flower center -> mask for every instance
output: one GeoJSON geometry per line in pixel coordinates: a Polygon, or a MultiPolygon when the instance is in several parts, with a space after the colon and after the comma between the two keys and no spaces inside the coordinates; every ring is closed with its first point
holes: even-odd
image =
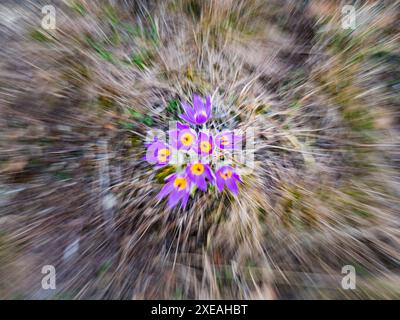
{"type": "Polygon", "coordinates": [[[211,149],[212,148],[211,143],[210,143],[207,141],[203,141],[203,143],[202,141],[200,145],[200,149],[203,153],[204,152],[208,153],[211,149]]]}
{"type": "Polygon", "coordinates": [[[229,178],[231,178],[232,174],[232,171],[230,170],[225,171],[227,172],[221,172],[220,174],[223,179],[226,180],[229,178]]]}
{"type": "Polygon", "coordinates": [[[221,136],[220,139],[220,143],[223,145],[227,145],[229,142],[227,137],[225,136],[221,136]]]}
{"type": "Polygon", "coordinates": [[[199,163],[198,163],[191,165],[191,172],[196,175],[200,175],[204,172],[204,168],[203,164],[199,163]]]}
{"type": "Polygon", "coordinates": [[[168,157],[170,154],[170,150],[166,148],[164,148],[159,150],[158,149],[157,157],[160,162],[166,162],[168,157]]]}
{"type": "Polygon", "coordinates": [[[179,190],[181,190],[185,189],[187,182],[186,178],[178,177],[179,178],[175,178],[174,183],[174,187],[179,190]]]}
{"type": "Polygon", "coordinates": [[[192,145],[192,144],[194,137],[193,135],[189,133],[186,133],[182,135],[181,140],[182,144],[187,147],[192,145]]]}

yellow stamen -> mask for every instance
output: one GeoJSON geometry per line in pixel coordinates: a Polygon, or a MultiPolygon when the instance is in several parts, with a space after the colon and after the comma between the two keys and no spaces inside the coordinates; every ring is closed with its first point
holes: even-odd
{"type": "Polygon", "coordinates": [[[181,140],[182,144],[187,147],[192,145],[194,138],[193,134],[189,133],[186,133],[182,135],[181,140]]]}
{"type": "Polygon", "coordinates": [[[195,175],[200,175],[204,172],[204,168],[203,164],[199,163],[198,163],[191,165],[191,172],[195,175]]]}
{"type": "Polygon", "coordinates": [[[208,153],[211,149],[212,148],[211,144],[207,141],[204,141],[200,143],[200,150],[203,152],[208,153]]]}
{"type": "Polygon", "coordinates": [[[177,177],[176,179],[175,177],[174,183],[174,187],[179,190],[181,190],[185,189],[187,182],[186,178],[181,177],[177,177]]]}
{"type": "Polygon", "coordinates": [[[158,150],[157,157],[160,162],[166,162],[167,160],[167,158],[170,154],[170,150],[166,148],[165,148],[158,150]]]}
{"type": "Polygon", "coordinates": [[[232,171],[230,170],[225,171],[227,172],[222,172],[220,173],[221,177],[225,180],[229,178],[231,178],[232,174],[232,171]]]}
{"type": "Polygon", "coordinates": [[[225,136],[224,135],[220,137],[220,141],[222,145],[227,145],[229,143],[229,139],[225,136]]]}

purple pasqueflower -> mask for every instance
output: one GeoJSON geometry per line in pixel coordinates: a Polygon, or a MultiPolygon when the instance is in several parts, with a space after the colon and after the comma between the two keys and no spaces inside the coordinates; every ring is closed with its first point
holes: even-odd
{"type": "Polygon", "coordinates": [[[238,149],[238,144],[242,139],[242,137],[234,134],[234,132],[230,131],[224,131],[226,132],[219,133],[215,138],[215,143],[220,149],[229,150],[238,149]]]}
{"type": "Polygon", "coordinates": [[[147,144],[148,148],[145,156],[145,160],[152,164],[156,164],[156,167],[161,167],[169,163],[171,154],[171,148],[166,143],[159,141],[156,137],[153,142],[149,144],[147,144]]]}
{"type": "Polygon", "coordinates": [[[192,129],[189,128],[189,126],[182,124],[178,122],[177,127],[178,129],[169,131],[170,141],[171,145],[176,149],[181,150],[189,150],[195,146],[197,140],[197,136],[196,132],[192,129]]]}
{"type": "Polygon", "coordinates": [[[239,194],[238,193],[238,189],[237,182],[242,182],[240,176],[234,168],[230,166],[226,165],[218,169],[216,173],[216,180],[217,188],[221,193],[225,186],[226,185],[229,190],[235,195],[239,194]]]}
{"type": "Polygon", "coordinates": [[[207,185],[206,178],[209,182],[213,183],[215,179],[215,177],[213,173],[208,164],[203,163],[199,162],[194,162],[186,166],[186,172],[191,181],[197,186],[200,190],[205,191],[207,190],[207,185]]]}
{"type": "Polygon", "coordinates": [[[181,103],[184,113],[179,115],[180,118],[191,124],[196,125],[201,125],[205,123],[211,116],[211,100],[210,96],[206,96],[205,104],[197,94],[193,94],[193,108],[184,102],[181,103]]]}
{"type": "Polygon", "coordinates": [[[191,182],[188,176],[184,173],[176,173],[169,176],[165,179],[166,183],[163,187],[160,192],[157,196],[158,200],[160,200],[165,197],[169,195],[168,206],[172,209],[181,199],[181,208],[185,209],[190,193],[191,182]]]}
{"type": "Polygon", "coordinates": [[[198,135],[197,142],[195,145],[194,149],[199,155],[206,156],[211,155],[214,149],[214,140],[211,134],[208,134],[204,132],[200,132],[198,135]]]}

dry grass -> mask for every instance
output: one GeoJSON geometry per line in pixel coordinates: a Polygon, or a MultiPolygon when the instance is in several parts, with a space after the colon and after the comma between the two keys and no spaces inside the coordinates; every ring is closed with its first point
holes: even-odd
{"type": "Polygon", "coordinates": [[[120,2],[71,0],[55,2],[57,13],[57,30],[48,33],[40,28],[40,2],[24,4],[4,3],[2,9],[0,64],[0,298],[101,299],[180,299],[395,298],[400,298],[399,265],[399,80],[399,2],[381,5],[370,2],[358,8],[359,24],[353,33],[342,30],[340,23],[341,2],[303,1],[181,0],[120,2]],[[188,211],[168,210],[164,203],[156,200],[166,170],[155,171],[142,160],[144,138],[150,129],[167,129],[169,121],[176,120],[180,101],[189,100],[193,92],[212,95],[214,113],[211,127],[221,129],[255,129],[255,167],[252,171],[242,167],[244,184],[238,198],[210,191],[190,199],[188,211]],[[57,269],[57,290],[50,293],[41,289],[41,266],[52,263],[57,269]],[[347,264],[354,265],[357,271],[357,291],[341,290],[341,268],[347,264]]]}

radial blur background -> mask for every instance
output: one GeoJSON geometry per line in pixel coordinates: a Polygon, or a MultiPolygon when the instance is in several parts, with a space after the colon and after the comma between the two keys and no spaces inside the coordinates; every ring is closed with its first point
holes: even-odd
{"type": "Polygon", "coordinates": [[[400,44],[400,6],[398,1],[184,0],[91,1],[87,0],[51,1],[2,1],[0,5],[0,299],[343,299],[400,298],[400,44]],[[244,175],[239,197],[210,190],[190,198],[187,210],[169,209],[155,198],[171,170],[170,166],[157,170],[143,160],[145,135],[152,129],[166,130],[170,121],[178,119],[181,101],[190,101],[193,92],[213,97],[213,124],[228,129],[254,129],[254,170],[244,175]],[[41,269],[46,265],[54,265],[56,272],[56,290],[43,290],[41,269]],[[342,267],[351,265],[356,272],[356,290],[345,290],[342,286],[342,267]],[[43,29],[44,5],[53,5],[55,12],[55,29],[43,29]],[[346,27],[343,6],[351,4],[355,11],[355,29],[346,27]]]}

